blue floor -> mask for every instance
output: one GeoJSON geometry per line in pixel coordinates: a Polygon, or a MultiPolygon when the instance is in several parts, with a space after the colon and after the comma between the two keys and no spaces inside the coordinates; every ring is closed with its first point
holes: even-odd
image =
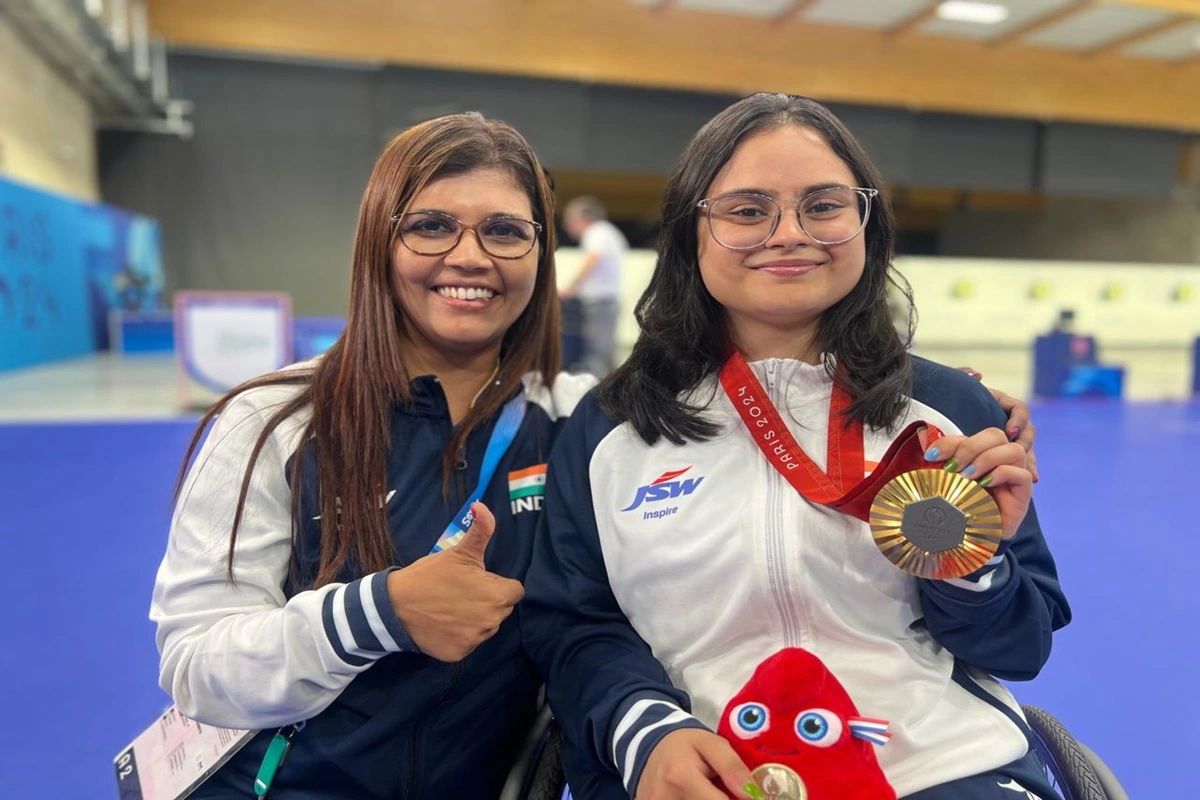
{"type": "MultiPolygon", "coordinates": [[[[0,797],[82,800],[116,797],[111,757],[169,702],[156,686],[157,655],[147,611],[155,571],[164,546],[174,474],[192,428],[190,423],[0,426],[0,540],[4,547],[10,613],[0,654],[0,797]]],[[[1133,798],[1195,798],[1193,761],[1200,752],[1200,705],[1194,676],[1200,655],[1200,629],[1192,612],[1198,526],[1187,487],[1200,445],[1200,405],[1050,404],[1035,409],[1042,480],[1034,495],[1076,617],[1072,625],[1058,635],[1050,663],[1038,681],[1014,687],[1021,700],[1048,708],[1113,766],[1133,798]]]]}

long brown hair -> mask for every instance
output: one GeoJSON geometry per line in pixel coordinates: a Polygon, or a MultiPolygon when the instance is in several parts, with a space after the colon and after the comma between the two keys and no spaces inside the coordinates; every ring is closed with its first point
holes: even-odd
{"type": "MultiPolygon", "coordinates": [[[[300,438],[315,445],[321,519],[338,521],[322,526],[319,562],[314,587],[334,581],[350,559],[365,575],[392,565],[395,553],[384,510],[378,501],[384,490],[393,404],[411,402],[411,379],[404,368],[402,331],[405,314],[394,287],[392,257],[397,234],[392,221],[431,180],[483,168],[505,169],[528,194],[536,221],[542,224],[535,288],[529,304],[503,337],[499,371],[458,426],[444,454],[443,473],[447,481],[470,432],[497,412],[528,372],[539,372],[549,385],[560,367],[560,332],[554,268],[555,234],[553,196],[543,169],[526,140],[509,125],[473,113],[444,116],[412,127],[396,137],[377,160],[362,199],[353,252],[352,284],[347,326],[338,340],[311,368],[273,373],[245,382],[221,398],[203,417],[189,446],[175,491],[176,504],[190,462],[209,423],[239,394],[265,386],[300,385],[299,393],[270,416],[249,455],[236,504],[227,560],[228,578],[234,580],[234,553],[254,466],[271,433],[285,420],[308,406],[313,413],[300,438]]],[[[295,543],[300,497],[300,457],[292,459],[292,536],[295,543]]]]}

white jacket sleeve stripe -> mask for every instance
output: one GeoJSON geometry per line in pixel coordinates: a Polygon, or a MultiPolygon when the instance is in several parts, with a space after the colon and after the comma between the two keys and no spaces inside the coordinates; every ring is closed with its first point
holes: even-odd
{"type": "Polygon", "coordinates": [[[235,582],[227,580],[226,565],[234,508],[249,454],[269,415],[291,396],[286,389],[253,390],[232,402],[216,421],[190,472],[174,515],[166,551],[156,579],[150,617],[157,625],[161,686],[170,694],[182,714],[201,722],[230,728],[263,729],[308,719],[328,707],[356,675],[390,650],[376,633],[380,648],[368,658],[351,633],[358,623],[346,611],[345,595],[349,590],[360,600],[362,629],[372,630],[370,619],[382,609],[391,616],[378,619],[399,647],[406,637],[389,604],[384,608],[377,589],[386,598],[385,575],[368,576],[370,607],[362,605],[362,587],[332,584],[289,597],[285,591],[291,554],[291,493],[286,477],[286,462],[297,446],[304,423],[303,417],[288,420],[270,436],[252,475],[234,560],[235,582]],[[334,607],[341,608],[345,630],[340,632],[333,618],[334,607]],[[352,656],[346,644],[361,654],[352,656]]]}
{"type": "Polygon", "coordinates": [[[344,596],[344,608],[351,637],[345,644],[360,651],[359,655],[367,655],[386,651],[373,629],[369,617],[376,614],[370,588],[371,580],[364,579],[355,581],[347,586],[344,596]]]}
{"type": "Polygon", "coordinates": [[[357,592],[347,592],[347,586],[342,586],[337,591],[326,596],[323,611],[323,620],[326,634],[335,651],[341,659],[351,666],[364,666],[372,661],[371,654],[359,648],[355,642],[346,611],[346,596],[356,596],[357,592]]]}
{"type": "MultiPolygon", "coordinates": [[[[644,766],[639,760],[639,749],[643,741],[652,731],[665,727],[691,721],[695,718],[681,710],[676,710],[657,722],[642,728],[632,740],[626,749],[623,758],[617,762],[621,766],[623,783],[628,790],[632,791],[637,787],[633,780],[635,773],[635,768],[644,766]]],[[[640,769],[637,769],[638,774],[640,777],[640,769]]]]}
{"type": "MultiPolygon", "coordinates": [[[[370,581],[362,581],[360,587],[360,600],[368,626],[383,651],[395,652],[405,649],[413,649],[406,634],[400,638],[405,641],[405,647],[401,645],[388,629],[386,620],[395,620],[387,592],[386,583],[391,570],[372,575],[370,581]],[[381,598],[386,604],[380,603],[381,598]]],[[[394,622],[399,625],[398,619],[394,622]]]]}
{"type": "Polygon", "coordinates": [[[671,711],[680,710],[677,705],[658,699],[642,699],[635,702],[621,719],[613,734],[612,745],[613,763],[621,763],[618,751],[618,746],[627,733],[632,729],[650,707],[657,705],[665,707],[671,711]]]}

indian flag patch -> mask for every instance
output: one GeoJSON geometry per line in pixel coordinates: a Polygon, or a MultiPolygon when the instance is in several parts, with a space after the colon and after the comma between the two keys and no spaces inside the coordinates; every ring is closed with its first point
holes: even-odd
{"type": "Polygon", "coordinates": [[[541,511],[545,489],[547,465],[543,463],[508,473],[508,478],[511,510],[514,515],[526,511],[541,511]]]}

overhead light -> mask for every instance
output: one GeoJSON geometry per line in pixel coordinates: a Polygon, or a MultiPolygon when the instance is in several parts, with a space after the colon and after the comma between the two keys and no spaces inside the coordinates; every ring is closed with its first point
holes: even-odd
{"type": "Polygon", "coordinates": [[[962,0],[948,0],[939,5],[936,10],[937,17],[944,20],[987,25],[992,25],[1000,23],[1006,20],[1010,14],[1009,10],[1006,6],[994,3],[962,0]]]}

